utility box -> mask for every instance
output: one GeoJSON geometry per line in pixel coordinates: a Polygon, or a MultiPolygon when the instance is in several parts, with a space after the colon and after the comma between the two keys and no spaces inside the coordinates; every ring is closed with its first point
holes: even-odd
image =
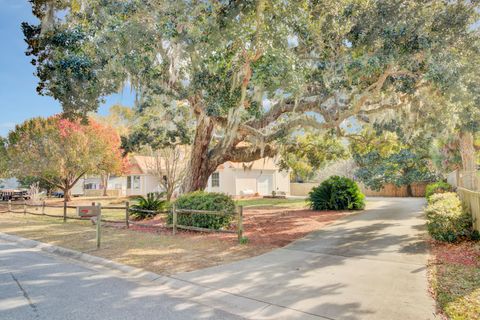
{"type": "Polygon", "coordinates": [[[82,218],[96,217],[97,216],[100,214],[100,207],[98,206],[78,206],[77,209],[77,215],[82,218]]]}

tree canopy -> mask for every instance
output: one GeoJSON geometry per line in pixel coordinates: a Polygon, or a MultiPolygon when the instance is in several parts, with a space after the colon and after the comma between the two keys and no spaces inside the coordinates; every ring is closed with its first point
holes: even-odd
{"type": "Polygon", "coordinates": [[[406,143],[399,138],[395,132],[385,132],[376,130],[372,130],[367,128],[360,135],[354,136],[354,141],[350,145],[353,158],[358,168],[355,172],[355,177],[372,190],[380,190],[387,184],[393,184],[397,186],[407,186],[407,191],[410,196],[412,195],[411,185],[416,182],[429,182],[436,179],[432,164],[428,157],[428,151],[406,143]]]}
{"type": "Polygon", "coordinates": [[[333,161],[345,159],[349,156],[348,151],[345,144],[330,134],[326,134],[322,136],[312,133],[305,133],[307,134],[294,136],[287,141],[282,143],[281,152],[280,150],[281,159],[279,164],[281,169],[291,169],[293,178],[302,181],[307,181],[314,178],[315,174],[320,170],[333,161]]]}
{"type": "Polygon", "coordinates": [[[112,129],[100,125],[92,120],[86,125],[79,122],[63,119],[57,116],[46,118],[34,118],[16,126],[14,130],[9,133],[6,150],[7,151],[9,172],[12,176],[21,177],[31,176],[40,178],[64,191],[66,200],[69,200],[69,193],[72,187],[86,174],[90,174],[106,172],[111,173],[120,172],[123,162],[118,134],[112,129]]]}
{"type": "MultiPolygon", "coordinates": [[[[297,1],[270,0],[234,1],[76,0],[31,0],[34,14],[41,20],[37,25],[24,24],[23,29],[39,79],[38,91],[60,100],[67,116],[83,115],[96,109],[103,96],[119,90],[128,82],[138,94],[137,109],[142,114],[152,107],[162,107],[173,115],[180,106],[186,106],[195,120],[189,173],[185,185],[186,192],[204,188],[210,175],[221,164],[227,161],[244,162],[275,155],[279,151],[277,142],[301,127],[342,132],[344,123],[354,117],[361,121],[370,121],[372,115],[401,107],[416,108],[421,106],[418,100],[418,91],[437,86],[451,87],[457,78],[442,76],[442,62],[476,35],[472,25],[477,19],[476,2],[428,0],[357,1],[353,0],[297,1]]],[[[174,127],[182,121],[166,121],[165,126],[174,127]]]]}

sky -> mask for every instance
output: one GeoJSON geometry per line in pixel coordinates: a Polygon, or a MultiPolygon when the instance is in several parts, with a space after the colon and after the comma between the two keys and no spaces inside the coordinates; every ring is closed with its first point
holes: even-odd
{"type": "MultiPolygon", "coordinates": [[[[32,15],[30,5],[27,0],[0,0],[0,37],[1,41],[0,54],[0,135],[5,136],[15,125],[27,119],[38,116],[48,116],[62,112],[60,104],[51,97],[39,96],[36,91],[37,79],[34,74],[35,70],[34,66],[29,63],[31,59],[25,55],[26,46],[20,24],[24,21],[35,23],[37,19],[32,15]]],[[[99,114],[106,114],[110,106],[114,104],[133,106],[134,96],[128,91],[107,97],[106,103],[99,108],[99,114]]]]}

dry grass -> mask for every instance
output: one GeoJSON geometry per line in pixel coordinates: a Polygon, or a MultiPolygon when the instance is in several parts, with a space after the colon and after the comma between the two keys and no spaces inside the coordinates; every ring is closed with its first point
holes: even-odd
{"type": "Polygon", "coordinates": [[[433,295],[436,299],[439,310],[446,318],[456,320],[469,320],[480,319],[480,243],[470,242],[465,242],[457,244],[446,244],[438,242],[432,242],[432,252],[434,257],[429,266],[429,271],[431,287],[433,295]]]}
{"type": "Polygon", "coordinates": [[[90,221],[77,221],[69,220],[66,224],[60,219],[46,217],[7,213],[2,213],[0,217],[0,232],[12,234],[84,252],[109,259],[129,265],[144,268],[151,271],[163,274],[170,274],[198,269],[234,261],[266,252],[268,248],[260,248],[248,245],[238,245],[234,243],[203,237],[199,234],[195,235],[180,235],[174,237],[170,235],[140,232],[125,229],[107,228],[102,228],[102,246],[101,250],[96,250],[95,233],[95,228],[90,221]]]}
{"type": "MultiPolygon", "coordinates": [[[[0,232],[12,234],[80,251],[151,271],[162,274],[170,274],[194,270],[231,262],[258,255],[283,246],[346,215],[346,212],[316,212],[304,209],[305,203],[301,201],[282,201],[273,204],[269,199],[257,199],[244,209],[244,234],[248,240],[247,244],[239,245],[235,234],[212,233],[207,234],[180,230],[176,236],[171,235],[171,230],[160,226],[164,224],[161,216],[141,223],[155,225],[157,228],[134,226],[127,230],[123,223],[113,224],[102,228],[102,248],[96,251],[95,226],[89,221],[68,220],[65,224],[61,218],[27,215],[16,213],[0,213],[0,232]]],[[[104,218],[123,221],[125,212],[111,213],[107,210],[101,210],[104,218]]],[[[122,206],[122,200],[102,199],[102,206],[122,206]]],[[[87,199],[76,199],[68,205],[88,204],[99,200],[87,199]]],[[[62,216],[63,208],[47,208],[46,213],[62,216]]],[[[61,205],[62,200],[49,200],[49,204],[61,205]]],[[[69,209],[68,216],[75,216],[75,209],[69,209]]],[[[28,208],[29,211],[40,213],[42,209],[28,208]]],[[[23,207],[16,207],[17,211],[22,211],[23,207]]]]}

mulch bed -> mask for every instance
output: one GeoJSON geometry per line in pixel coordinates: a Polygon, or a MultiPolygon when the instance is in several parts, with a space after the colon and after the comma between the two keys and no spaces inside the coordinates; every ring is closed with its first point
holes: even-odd
{"type": "MultiPolygon", "coordinates": [[[[270,208],[246,208],[244,211],[244,236],[248,238],[248,242],[250,245],[266,247],[283,247],[291,242],[304,236],[313,231],[320,229],[324,226],[351,213],[348,212],[326,211],[315,211],[303,209],[281,208],[282,207],[270,208]]],[[[147,225],[152,227],[131,225],[132,230],[162,234],[166,233],[171,234],[171,228],[165,228],[165,216],[158,216],[152,219],[137,221],[143,225],[147,225]]],[[[216,233],[205,233],[183,230],[178,230],[178,236],[185,237],[200,236],[213,238],[231,242],[236,242],[238,237],[234,234],[216,233]]]]}
{"type": "Polygon", "coordinates": [[[431,252],[434,258],[436,263],[451,264],[459,264],[467,266],[475,266],[480,267],[480,244],[473,242],[469,241],[465,241],[460,243],[454,244],[438,242],[438,241],[431,240],[430,244],[431,252]]]}

